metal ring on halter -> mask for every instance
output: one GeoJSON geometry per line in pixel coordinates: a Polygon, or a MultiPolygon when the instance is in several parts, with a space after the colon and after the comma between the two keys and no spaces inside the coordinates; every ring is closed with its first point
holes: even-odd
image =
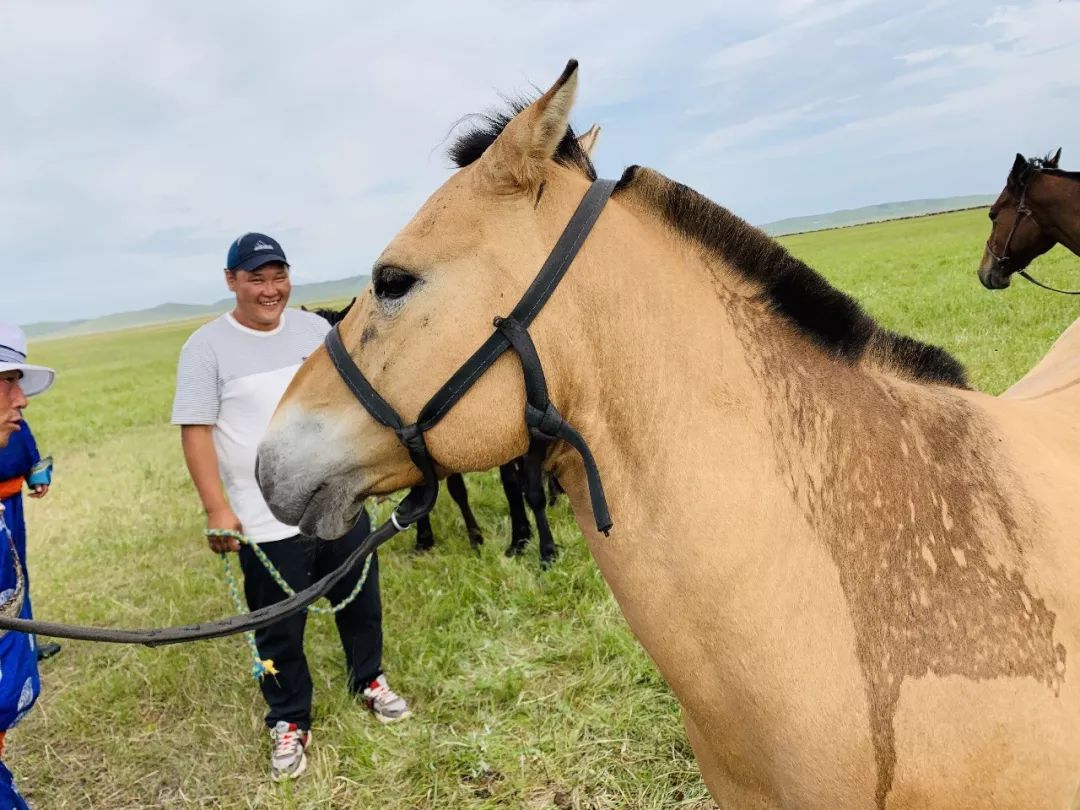
{"type": "Polygon", "coordinates": [[[398,516],[396,510],[391,513],[390,517],[390,521],[394,527],[399,532],[404,532],[408,525],[402,525],[399,521],[398,516]]]}

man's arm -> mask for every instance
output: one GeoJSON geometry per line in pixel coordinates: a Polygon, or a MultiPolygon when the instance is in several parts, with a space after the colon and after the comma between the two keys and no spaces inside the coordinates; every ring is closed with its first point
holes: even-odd
{"type": "MultiPolygon", "coordinates": [[[[227,501],[222,486],[212,432],[218,416],[220,404],[220,383],[216,354],[210,344],[195,333],[181,349],[177,371],[177,381],[171,421],[181,427],[181,441],[188,470],[207,515],[207,528],[243,531],[240,523],[227,501]]],[[[213,537],[208,539],[210,549],[220,552],[237,550],[239,545],[234,539],[213,537]]]]}
{"type": "MultiPolygon", "coordinates": [[[[212,433],[213,425],[181,425],[182,446],[187,467],[207,516],[207,528],[243,531],[240,522],[228,503],[222,486],[212,433]]],[[[216,552],[236,551],[240,548],[238,541],[232,538],[210,537],[208,541],[211,549],[216,552]]]]}

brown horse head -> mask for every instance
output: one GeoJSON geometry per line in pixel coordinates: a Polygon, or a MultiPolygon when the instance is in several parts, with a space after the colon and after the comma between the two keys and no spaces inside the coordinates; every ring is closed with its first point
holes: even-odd
{"type": "MultiPolygon", "coordinates": [[[[405,420],[413,419],[435,391],[491,333],[493,315],[506,315],[533,278],[595,174],[587,153],[595,137],[579,143],[567,124],[577,82],[576,63],[571,63],[552,88],[507,120],[495,115],[459,139],[450,151],[460,170],[439,188],[376,260],[370,285],[340,325],[341,336],[363,374],[405,420]]],[[[394,492],[419,482],[419,473],[393,432],[375,422],[348,394],[324,349],[318,350],[300,370],[283,399],[259,455],[260,477],[268,503],[277,515],[320,537],[337,537],[349,527],[366,497],[394,492]]],[[[504,355],[476,383],[443,421],[425,435],[441,473],[490,469],[521,455],[528,446],[520,366],[515,359],[504,355]],[[480,435],[469,426],[485,425],[480,435]]],[[[532,330],[538,346],[560,329],[573,305],[573,292],[560,288],[557,300],[541,313],[532,330]]],[[[573,322],[587,321],[587,313],[573,313],[573,322]]],[[[575,279],[584,274],[576,264],[575,279]]]]}
{"type": "Polygon", "coordinates": [[[1057,170],[1061,152],[1060,147],[1054,154],[1044,159],[1029,159],[1018,153],[1008,176],[1006,185],[988,212],[992,227],[978,271],[979,279],[987,289],[1003,289],[1009,287],[1011,275],[1026,268],[1034,259],[1048,251],[1058,240],[1049,229],[1043,227],[1033,207],[1037,205],[1035,185],[1043,185],[1041,176],[1044,170],[1057,170]]]}

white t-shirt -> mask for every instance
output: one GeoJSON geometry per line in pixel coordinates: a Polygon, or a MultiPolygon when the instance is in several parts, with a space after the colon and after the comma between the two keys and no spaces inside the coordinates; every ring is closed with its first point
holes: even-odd
{"type": "Polygon", "coordinates": [[[260,544],[299,535],[299,528],[276,521],[264,500],[253,475],[257,448],[267,429],[275,409],[300,364],[321,344],[331,325],[318,315],[294,309],[285,311],[278,327],[271,331],[256,331],[239,324],[230,313],[221,316],[195,331],[181,349],[171,423],[179,425],[211,425],[219,468],[231,504],[248,538],[260,544]]]}

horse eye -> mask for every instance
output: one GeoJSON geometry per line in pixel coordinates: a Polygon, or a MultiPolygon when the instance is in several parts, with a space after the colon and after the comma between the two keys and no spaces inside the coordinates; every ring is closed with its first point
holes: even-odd
{"type": "Polygon", "coordinates": [[[988,211],[988,216],[991,222],[995,221],[997,216],[997,212],[993,210],[988,211]]]}
{"type": "Polygon", "coordinates": [[[375,296],[380,299],[393,300],[404,297],[412,288],[419,279],[399,269],[390,267],[381,267],[376,269],[373,280],[373,284],[375,296]]]}

